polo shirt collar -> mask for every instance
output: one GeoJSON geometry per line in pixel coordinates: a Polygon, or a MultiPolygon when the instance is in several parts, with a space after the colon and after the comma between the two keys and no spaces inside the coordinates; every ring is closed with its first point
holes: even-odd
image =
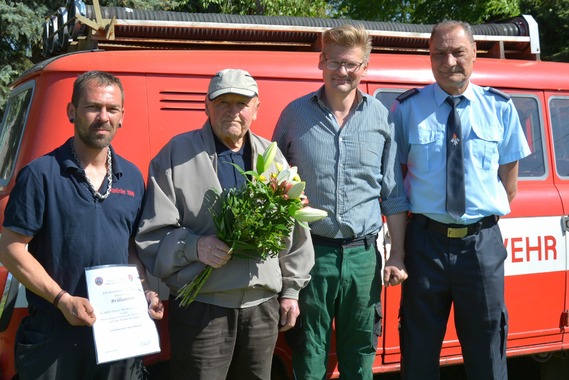
{"type": "MultiPolygon", "coordinates": [[[[72,170],[80,170],[80,169],[74,158],[71,150],[71,146],[73,138],[74,137],[70,137],[67,141],[63,150],[62,151],[62,165],[65,171],[72,170]]],[[[123,175],[123,170],[120,161],[117,157],[116,153],[111,145],[108,146],[111,151],[111,155],[113,174],[114,178],[119,179],[123,175]]]]}

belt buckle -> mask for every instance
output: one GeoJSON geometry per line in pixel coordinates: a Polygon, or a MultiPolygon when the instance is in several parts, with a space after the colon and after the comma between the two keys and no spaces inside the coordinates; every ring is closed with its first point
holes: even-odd
{"type": "Polygon", "coordinates": [[[456,228],[449,227],[448,229],[447,227],[447,237],[450,238],[463,238],[467,236],[468,232],[468,227],[456,228]]]}

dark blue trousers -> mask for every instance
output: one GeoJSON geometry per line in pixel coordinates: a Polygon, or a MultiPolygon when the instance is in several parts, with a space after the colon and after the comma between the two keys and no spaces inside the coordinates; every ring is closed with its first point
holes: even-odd
{"type": "Polygon", "coordinates": [[[146,375],[141,358],[133,358],[101,364],[96,364],[96,355],[92,332],[92,328],[84,326],[76,327],[70,325],[65,319],[60,311],[54,308],[42,310],[30,310],[30,314],[22,321],[17,334],[17,341],[15,350],[16,366],[21,380],[67,380],[71,379],[92,380],[134,380],[145,379],[146,375]]]}
{"type": "Polygon", "coordinates": [[[402,355],[402,379],[422,380],[439,379],[439,358],[451,307],[454,304],[455,326],[462,349],[465,369],[469,380],[507,380],[506,350],[507,330],[507,313],[504,301],[504,264],[507,254],[498,225],[482,229],[478,233],[462,238],[449,238],[412,219],[408,225],[405,246],[406,252],[405,263],[409,278],[403,283],[400,316],[400,336],[402,355]]]}

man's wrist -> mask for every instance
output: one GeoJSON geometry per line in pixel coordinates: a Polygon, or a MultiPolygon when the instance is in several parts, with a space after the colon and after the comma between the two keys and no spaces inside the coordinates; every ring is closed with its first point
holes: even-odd
{"type": "Polygon", "coordinates": [[[55,297],[52,303],[56,309],[58,306],[59,302],[64,295],[68,293],[68,292],[62,289],[55,297]]]}

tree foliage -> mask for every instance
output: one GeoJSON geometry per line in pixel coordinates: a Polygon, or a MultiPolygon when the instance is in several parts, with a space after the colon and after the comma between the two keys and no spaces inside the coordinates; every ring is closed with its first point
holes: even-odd
{"type": "MultiPolygon", "coordinates": [[[[0,111],[1,118],[10,88],[10,83],[14,81],[17,76],[30,67],[44,58],[42,53],[43,49],[42,36],[46,17],[53,14],[58,8],[66,5],[66,0],[22,0],[16,1],[0,0],[0,111]]],[[[167,9],[178,4],[174,1],[168,0],[101,0],[99,4],[109,6],[125,6],[142,9],[167,9]]]]}
{"type": "Polygon", "coordinates": [[[445,0],[410,0],[398,2],[386,0],[377,1],[361,0],[333,0],[333,4],[344,16],[355,19],[381,21],[404,22],[422,24],[433,24],[446,19],[457,19],[476,24],[482,23],[486,21],[510,17],[519,14],[519,0],[491,0],[469,1],[445,0]]]}
{"type": "Polygon", "coordinates": [[[28,4],[24,1],[19,3],[8,2],[5,0],[0,0],[0,109],[4,107],[9,90],[9,84],[22,72],[28,68],[33,64],[34,52],[34,46],[41,46],[41,36],[43,15],[48,11],[47,6],[42,3],[34,4],[28,4]]]}
{"type": "Polygon", "coordinates": [[[509,18],[523,14],[532,15],[536,20],[540,31],[541,51],[541,59],[546,60],[552,60],[569,62],[569,0],[483,0],[477,1],[443,0],[406,0],[399,2],[395,2],[387,0],[374,1],[364,0],[331,0],[331,4],[342,16],[355,19],[382,21],[404,22],[422,24],[433,24],[446,19],[454,19],[466,21],[472,24],[477,24],[509,18]]]}
{"type": "Polygon", "coordinates": [[[472,1],[463,1],[443,0],[433,4],[434,1],[422,1],[417,7],[411,21],[418,23],[436,23],[443,20],[452,19],[457,19],[468,22],[472,24],[478,24],[494,20],[510,18],[516,16],[520,13],[518,0],[494,0],[472,1]]]}
{"type": "Polygon", "coordinates": [[[540,30],[541,41],[542,59],[547,60],[560,61],[569,62],[569,0],[520,0],[520,6],[524,14],[529,14],[533,15],[537,22],[540,30]]]}
{"type": "Polygon", "coordinates": [[[331,13],[331,9],[325,0],[185,0],[181,0],[183,4],[177,9],[192,12],[201,12],[231,14],[250,15],[283,16],[324,17],[331,13]]]}

